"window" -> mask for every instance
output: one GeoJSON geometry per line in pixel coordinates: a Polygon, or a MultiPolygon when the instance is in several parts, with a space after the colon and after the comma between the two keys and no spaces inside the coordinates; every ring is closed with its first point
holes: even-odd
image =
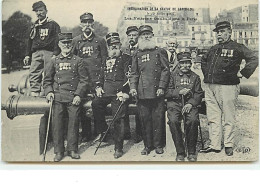
{"type": "Polygon", "coordinates": [[[194,27],[192,27],[192,31],[195,31],[194,27]]]}
{"type": "Polygon", "coordinates": [[[188,41],[185,41],[185,47],[188,46],[188,41]]]}
{"type": "Polygon", "coordinates": [[[201,26],[198,26],[198,31],[201,31],[201,26]]]}

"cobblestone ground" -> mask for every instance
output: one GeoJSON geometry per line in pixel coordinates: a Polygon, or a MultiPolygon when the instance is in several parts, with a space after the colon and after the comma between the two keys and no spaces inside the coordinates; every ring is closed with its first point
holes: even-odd
{"type": "MultiPolygon", "coordinates": [[[[35,115],[19,116],[10,121],[6,116],[5,111],[1,111],[1,116],[2,124],[1,131],[2,149],[1,147],[2,160],[7,161],[14,161],[41,162],[43,157],[39,155],[39,136],[38,132],[39,122],[41,115],[35,115]]],[[[224,150],[217,154],[213,153],[205,154],[198,153],[198,161],[255,161],[258,159],[259,143],[258,112],[258,97],[255,97],[240,95],[237,108],[238,109],[237,114],[234,155],[230,157],[226,156],[224,150]]],[[[106,163],[113,162],[119,162],[126,161],[136,163],[158,162],[165,163],[170,163],[175,162],[175,154],[174,146],[168,146],[164,154],[158,155],[153,151],[147,156],[140,155],[140,153],[143,148],[143,144],[142,142],[135,144],[132,139],[124,141],[124,155],[118,159],[113,159],[114,148],[112,136],[110,136],[107,143],[102,144],[96,155],[94,154],[97,144],[91,145],[92,142],[80,144],[79,149],[81,156],[81,160],[74,160],[67,156],[62,160],[65,162],[85,162],[97,164],[96,162],[102,161],[106,163]]],[[[19,78],[28,71],[20,71],[2,75],[2,103],[4,103],[11,94],[7,90],[7,88],[11,83],[16,84],[19,78]]],[[[205,115],[200,115],[201,124],[203,136],[203,141],[207,147],[208,141],[208,133],[207,120],[205,115]]],[[[46,157],[46,161],[53,161],[53,147],[49,146],[46,157]]],[[[133,117],[131,117],[131,132],[134,137],[134,127],[133,117]]],[[[197,150],[201,149],[201,145],[198,141],[197,150]]]]}

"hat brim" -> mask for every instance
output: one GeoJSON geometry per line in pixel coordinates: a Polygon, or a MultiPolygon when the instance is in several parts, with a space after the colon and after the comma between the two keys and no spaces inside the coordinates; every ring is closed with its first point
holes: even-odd
{"type": "Polygon", "coordinates": [[[74,39],[60,39],[62,40],[58,40],[62,42],[67,41],[72,41],[74,39]]]}
{"type": "Polygon", "coordinates": [[[179,62],[183,62],[188,61],[192,62],[192,60],[190,59],[183,59],[179,60],[179,62]]]}
{"type": "Polygon", "coordinates": [[[214,29],[213,28],[213,32],[217,32],[219,29],[228,28],[232,28],[229,26],[220,26],[218,27],[214,29]]]}
{"type": "Polygon", "coordinates": [[[149,32],[153,34],[154,33],[150,30],[143,30],[139,32],[139,36],[140,35],[144,32],[149,32]]]}
{"type": "Polygon", "coordinates": [[[127,36],[130,32],[134,31],[138,32],[139,31],[135,29],[131,29],[131,30],[126,31],[127,36]]]}

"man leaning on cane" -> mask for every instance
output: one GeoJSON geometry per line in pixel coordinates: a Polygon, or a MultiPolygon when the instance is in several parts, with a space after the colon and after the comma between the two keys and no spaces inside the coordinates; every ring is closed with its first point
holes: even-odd
{"type": "Polygon", "coordinates": [[[82,59],[71,53],[72,45],[72,33],[59,33],[59,45],[61,52],[58,56],[53,59],[48,63],[46,71],[46,75],[44,79],[44,89],[48,102],[52,98],[54,99],[52,121],[53,121],[52,128],[54,148],[54,153],[56,154],[54,160],[55,162],[59,162],[63,159],[65,150],[64,145],[64,128],[65,130],[63,119],[66,111],[69,117],[67,136],[67,148],[68,154],[71,158],[75,159],[79,159],[78,148],[79,120],[80,106],[81,100],[85,93],[88,82],[88,77],[87,72],[84,67],[82,59]]]}
{"type": "Polygon", "coordinates": [[[201,83],[200,79],[198,75],[191,71],[191,54],[188,52],[183,52],[177,54],[178,65],[176,69],[171,72],[169,85],[166,93],[167,103],[167,115],[170,121],[168,122],[172,136],[176,149],[177,154],[176,161],[184,161],[187,153],[188,153],[188,161],[197,161],[196,148],[198,134],[199,114],[197,106],[200,105],[203,96],[203,92],[201,87],[201,83]],[[181,123],[182,119],[184,123],[184,129],[185,143],[182,137],[181,123]]]}

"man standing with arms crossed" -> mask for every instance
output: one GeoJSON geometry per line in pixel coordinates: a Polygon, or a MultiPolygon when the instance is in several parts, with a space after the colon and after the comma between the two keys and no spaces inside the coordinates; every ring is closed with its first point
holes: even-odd
{"type": "Polygon", "coordinates": [[[230,39],[232,31],[230,23],[227,21],[223,21],[216,24],[216,27],[213,31],[217,33],[218,44],[210,48],[210,49],[202,58],[201,66],[204,77],[205,89],[205,98],[207,109],[207,116],[209,124],[209,138],[211,142],[207,149],[200,151],[205,153],[212,152],[219,153],[221,150],[221,146],[222,132],[224,136],[224,140],[225,152],[227,156],[233,156],[234,134],[236,110],[236,104],[239,92],[239,88],[240,78],[244,77],[249,78],[253,73],[258,65],[258,58],[255,54],[242,44],[239,44],[230,39]],[[243,58],[246,62],[245,66],[240,72],[240,65],[243,58]]]}
{"type": "MultiPolygon", "coordinates": [[[[96,83],[99,81],[101,69],[105,61],[107,56],[107,52],[106,43],[105,39],[98,36],[94,33],[94,22],[93,15],[90,13],[85,13],[80,16],[80,22],[81,20],[80,26],[82,30],[82,34],[73,38],[72,44],[73,46],[73,50],[72,52],[76,55],[82,58],[83,58],[84,65],[90,76],[90,79],[92,83],[92,88],[90,92],[91,93],[95,93],[94,91],[94,87],[96,87],[96,83]]],[[[90,118],[86,116],[85,110],[81,110],[83,111],[81,116],[82,134],[82,142],[86,142],[90,140],[91,136],[91,120],[90,118]]]]}

